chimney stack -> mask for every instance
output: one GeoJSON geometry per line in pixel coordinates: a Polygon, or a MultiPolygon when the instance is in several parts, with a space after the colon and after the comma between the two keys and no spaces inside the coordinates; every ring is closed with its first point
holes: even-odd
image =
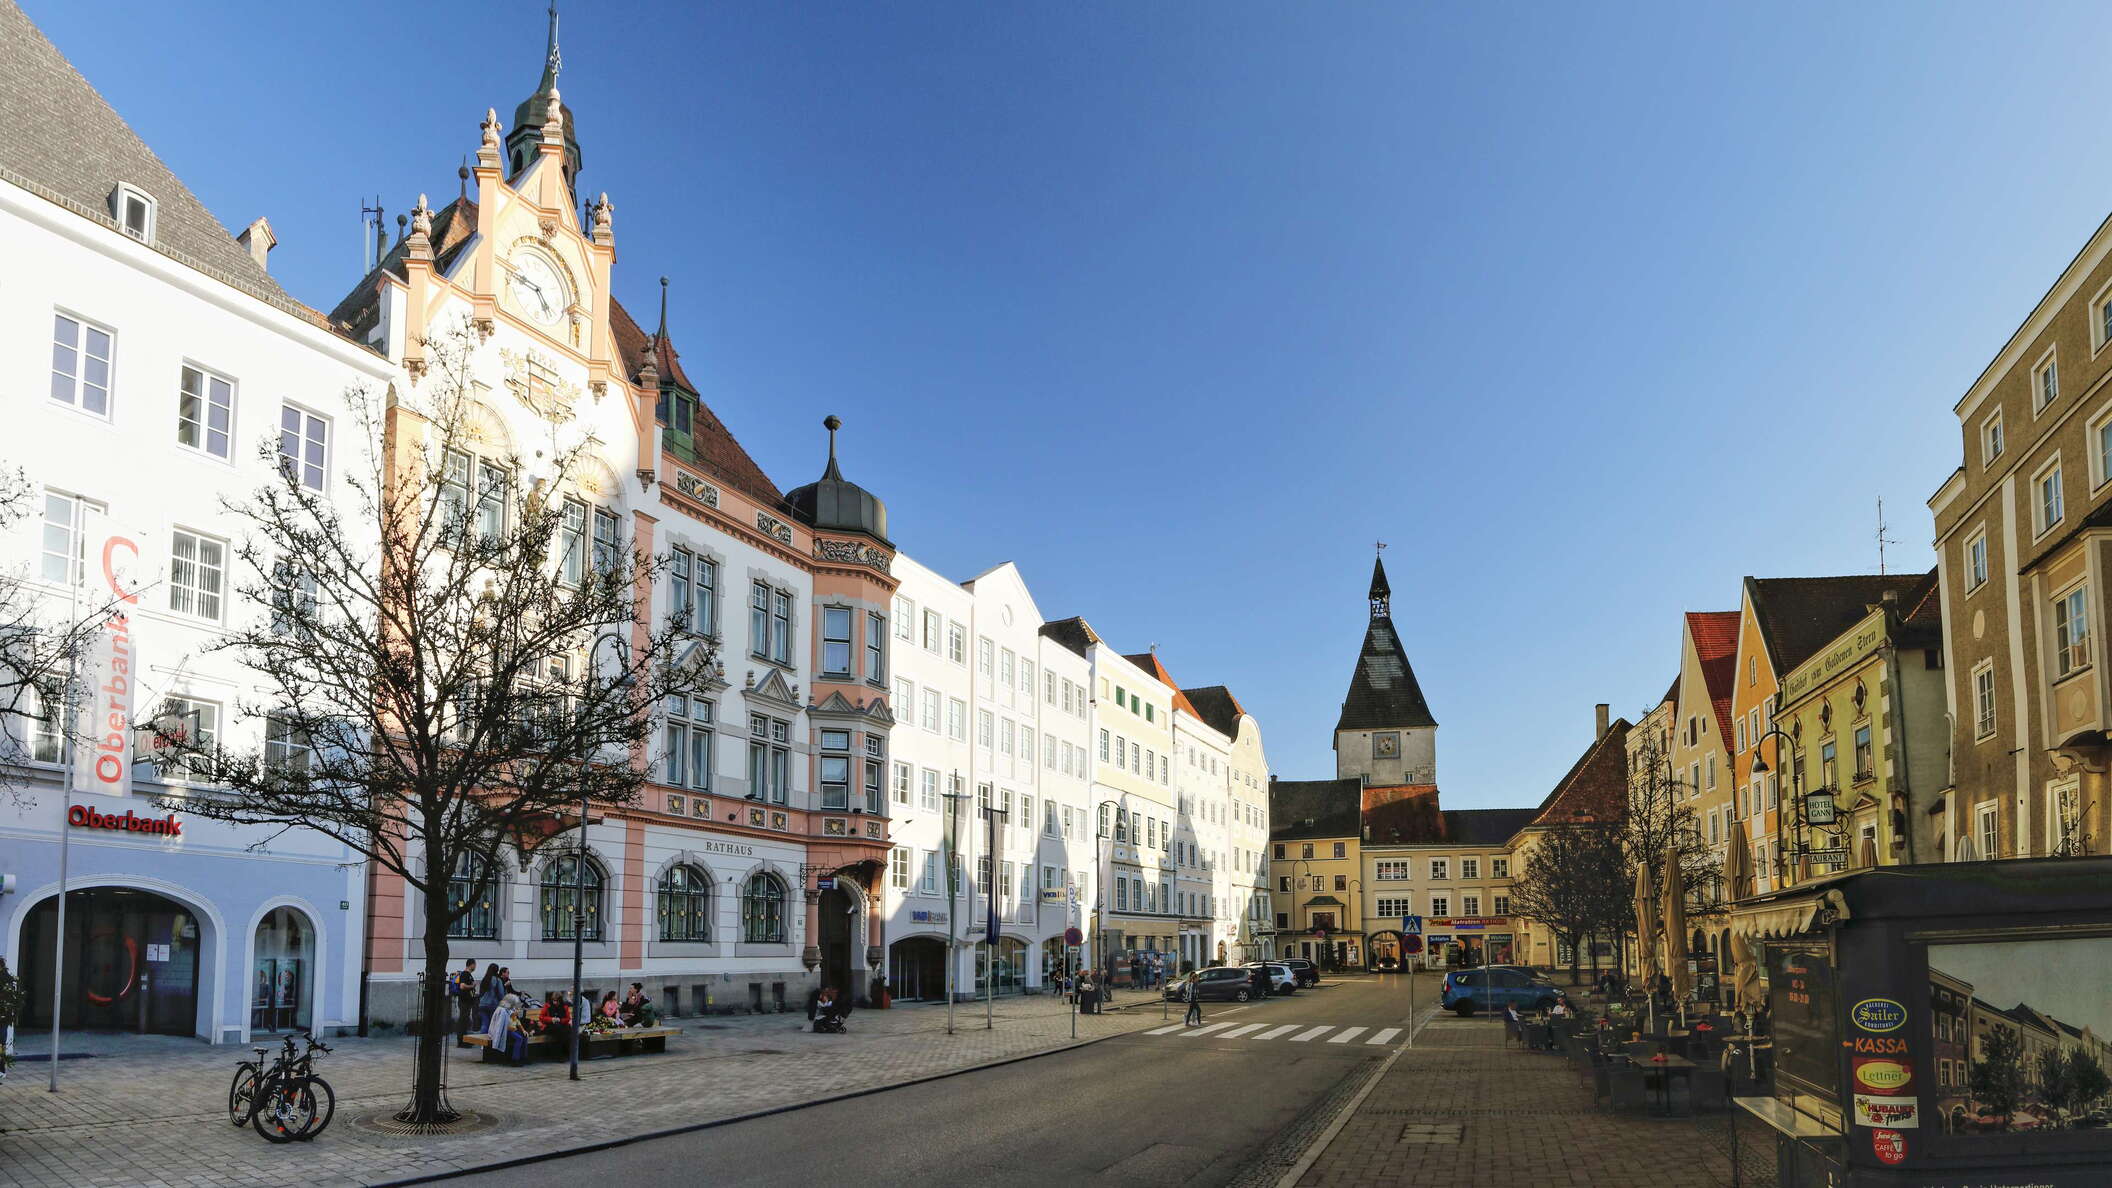
{"type": "Polygon", "coordinates": [[[246,249],[260,271],[268,271],[267,255],[277,242],[266,217],[258,217],[237,237],[237,241],[246,249]]]}
{"type": "Polygon", "coordinates": [[[1595,708],[1595,741],[1605,739],[1609,729],[1609,713],[1610,707],[1608,703],[1596,703],[1595,708]]]}

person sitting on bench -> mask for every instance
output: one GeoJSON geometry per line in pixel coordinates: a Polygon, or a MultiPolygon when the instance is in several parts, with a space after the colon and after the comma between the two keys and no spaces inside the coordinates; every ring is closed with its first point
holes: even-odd
{"type": "Polygon", "coordinates": [[[628,993],[621,1003],[619,1013],[625,1026],[651,1027],[656,1022],[657,1016],[650,998],[644,994],[642,983],[632,982],[628,993]]]}
{"type": "Polygon", "coordinates": [[[823,987],[816,996],[811,1013],[815,1033],[842,1034],[845,1030],[844,1020],[848,1013],[847,1005],[843,1003],[834,987],[823,987]]]}

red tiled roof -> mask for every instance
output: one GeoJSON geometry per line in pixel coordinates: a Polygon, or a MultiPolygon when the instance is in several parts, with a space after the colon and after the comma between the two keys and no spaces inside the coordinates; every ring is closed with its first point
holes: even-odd
{"type": "Polygon", "coordinates": [[[1612,823],[1625,816],[1628,791],[1626,740],[1631,724],[1624,719],[1615,719],[1603,737],[1596,739],[1551,791],[1529,823],[1535,826],[1573,824],[1588,821],[1612,823]]]}
{"type": "MultiPolygon", "coordinates": [[[[779,508],[785,503],[781,492],[699,394],[689,439],[697,467],[768,507],[779,508]]],[[[611,329],[625,377],[634,382],[644,364],[647,344],[651,341],[619,302],[611,300],[611,329]]],[[[663,378],[671,378],[692,393],[696,392],[683,374],[671,344],[662,344],[664,348],[654,363],[663,378]]]]}
{"type": "Polygon", "coordinates": [[[1173,702],[1175,707],[1202,721],[1203,716],[1180,688],[1157,657],[1156,651],[1139,654],[1125,655],[1126,659],[1148,673],[1173,692],[1173,702]]]}
{"type": "Polygon", "coordinates": [[[1687,631],[1693,641],[1708,693],[1714,708],[1723,745],[1727,748],[1732,737],[1731,706],[1735,680],[1739,628],[1741,613],[1737,611],[1720,612],[1687,612],[1685,618],[1687,631]]]}
{"type": "Polygon", "coordinates": [[[1369,841],[1373,844],[1434,843],[1449,840],[1437,786],[1433,784],[1366,787],[1362,789],[1362,817],[1369,841]]]}

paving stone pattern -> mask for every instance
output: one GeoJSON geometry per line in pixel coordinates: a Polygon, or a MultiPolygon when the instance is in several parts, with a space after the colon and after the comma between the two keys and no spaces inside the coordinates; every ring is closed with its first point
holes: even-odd
{"type": "MultiPolygon", "coordinates": [[[[372,1184],[475,1167],[871,1089],[1072,1045],[1069,1009],[1056,998],[1039,996],[998,1002],[995,1030],[984,1030],[981,1004],[957,1006],[958,1034],[947,1036],[943,1006],[913,1006],[853,1013],[848,1036],[813,1035],[798,1014],[671,1020],[686,1029],[662,1054],[583,1062],[580,1083],[570,1083],[562,1061],[516,1068],[478,1063],[479,1050],[450,1050],[449,1090],[456,1106],[502,1117],[501,1126],[474,1135],[403,1139],[361,1129],[354,1119],[402,1103],[409,1083],[413,1045],[402,1038],[329,1040],[336,1051],[317,1065],[337,1093],[337,1118],[314,1142],[276,1145],[229,1125],[224,1106],[235,1063],[249,1051],[163,1037],[66,1037],[66,1051],[96,1052],[94,1058],[61,1061],[62,1093],[47,1093],[48,1064],[18,1063],[0,1089],[0,1187],[98,1188],[102,1186],[329,1185],[372,1184]]],[[[1163,1025],[1157,1002],[1132,994],[1127,1009],[1078,1018],[1078,1043],[1163,1025]]]]}
{"type": "MultiPolygon", "coordinates": [[[[1567,1059],[1505,1044],[1500,1023],[1439,1018],[1423,1029],[1412,1048],[1402,1054],[1302,1178],[1299,1188],[1457,1188],[1469,1184],[1644,1188],[1715,1188],[1732,1184],[1728,1114],[1683,1119],[1652,1119],[1614,1113],[1593,1105],[1590,1080],[1567,1059]]],[[[1744,1117],[1739,1124],[1741,1188],[1772,1188],[1772,1137],[1756,1121],[1744,1117]]]]}

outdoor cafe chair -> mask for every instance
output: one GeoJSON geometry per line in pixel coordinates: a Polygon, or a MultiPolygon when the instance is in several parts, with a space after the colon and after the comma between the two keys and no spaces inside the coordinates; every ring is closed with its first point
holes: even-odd
{"type": "Polygon", "coordinates": [[[1649,1094],[1643,1070],[1632,1065],[1626,1066],[1609,1066],[1607,1070],[1609,1085],[1608,1099],[1614,1112],[1640,1114],[1649,1112],[1649,1094]]]}

